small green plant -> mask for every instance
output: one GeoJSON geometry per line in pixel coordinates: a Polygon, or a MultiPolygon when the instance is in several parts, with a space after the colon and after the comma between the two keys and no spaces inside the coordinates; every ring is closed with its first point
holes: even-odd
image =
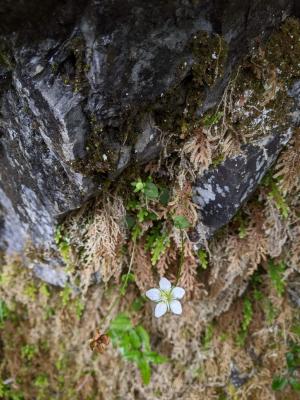
{"type": "Polygon", "coordinates": [[[135,242],[143,237],[146,242],[146,249],[150,252],[152,265],[155,265],[166,250],[170,244],[168,222],[164,217],[160,217],[155,211],[155,207],[158,205],[166,206],[169,201],[169,193],[168,189],[161,187],[153,182],[151,177],[148,177],[144,182],[140,177],[134,182],[131,183],[134,195],[127,204],[127,215],[126,219],[128,228],[131,232],[131,238],[133,242],[135,242]],[[145,225],[148,221],[151,222],[147,228],[145,225]]]}
{"type": "Polygon", "coordinates": [[[216,124],[220,121],[224,114],[223,112],[217,112],[214,114],[210,114],[204,117],[203,122],[206,127],[210,127],[216,124]]]}
{"type": "Polygon", "coordinates": [[[63,233],[61,226],[57,226],[54,238],[57,246],[62,258],[67,265],[69,264],[70,260],[70,242],[69,238],[65,235],[63,233]]]}
{"type": "Polygon", "coordinates": [[[276,264],[275,264],[273,260],[269,260],[268,267],[268,274],[271,280],[272,284],[276,291],[279,296],[283,295],[285,291],[285,288],[284,273],[286,269],[284,262],[280,262],[276,264]]]}
{"type": "Polygon", "coordinates": [[[295,343],[291,343],[289,351],[285,354],[286,364],[286,371],[281,375],[275,376],[272,382],[272,389],[275,391],[279,391],[284,390],[289,385],[294,391],[300,392],[300,379],[297,373],[300,367],[300,345],[295,343]]]}
{"type": "Polygon", "coordinates": [[[245,298],[243,302],[243,319],[240,328],[240,330],[237,336],[236,341],[239,346],[244,346],[246,338],[247,338],[250,324],[253,318],[253,309],[251,301],[247,298],[245,298]]]}
{"type": "Polygon", "coordinates": [[[63,290],[59,294],[61,298],[63,307],[67,306],[70,303],[72,294],[72,290],[69,286],[65,286],[63,290]]]}
{"type": "Polygon", "coordinates": [[[151,200],[155,200],[159,198],[159,191],[158,186],[153,183],[151,178],[149,178],[144,182],[143,182],[140,177],[139,179],[131,184],[134,188],[134,192],[136,193],[140,192],[144,194],[147,199],[151,200]]]}
{"type": "Polygon", "coordinates": [[[214,330],[213,324],[210,324],[206,326],[202,342],[202,345],[205,350],[207,350],[211,347],[211,343],[213,338],[214,330]]]}
{"type": "Polygon", "coordinates": [[[78,297],[74,300],[75,312],[76,316],[78,320],[80,320],[84,312],[85,307],[85,303],[83,301],[80,297],[78,297]]]}
{"type": "Polygon", "coordinates": [[[151,261],[152,265],[156,265],[156,264],[159,260],[162,254],[165,253],[166,249],[169,247],[170,243],[169,235],[167,231],[158,229],[151,229],[148,235],[147,236],[146,248],[150,251],[151,255],[151,261]]]}
{"type": "Polygon", "coordinates": [[[6,304],[4,300],[0,299],[0,329],[2,329],[4,325],[5,320],[9,319],[10,311],[6,304]]]}
{"type": "Polygon", "coordinates": [[[21,348],[21,356],[23,360],[27,361],[31,361],[38,353],[38,349],[36,345],[31,344],[27,344],[21,348]]]}
{"type": "Polygon", "coordinates": [[[0,379],[0,398],[4,400],[24,400],[24,395],[19,391],[17,391],[11,388],[10,385],[9,385],[5,383],[0,379]]]}
{"type": "Polygon", "coordinates": [[[43,296],[47,298],[51,297],[50,296],[50,291],[48,285],[46,283],[42,283],[39,288],[39,293],[43,296]]]}
{"type": "Polygon", "coordinates": [[[202,249],[201,248],[198,252],[198,257],[199,263],[202,269],[206,270],[208,266],[209,261],[208,256],[208,254],[206,250],[202,249]]]}
{"type": "Polygon", "coordinates": [[[48,395],[47,390],[49,386],[49,382],[48,377],[45,373],[42,373],[37,376],[34,382],[34,385],[37,389],[38,394],[37,395],[37,399],[39,400],[43,400],[48,398],[48,395]]]}
{"type": "Polygon", "coordinates": [[[133,273],[132,272],[128,272],[130,273],[124,274],[121,277],[121,281],[122,285],[120,289],[120,295],[123,296],[125,295],[128,287],[129,282],[130,283],[134,283],[135,281],[135,277],[133,273]]]}
{"type": "Polygon", "coordinates": [[[38,292],[38,288],[36,287],[34,283],[29,283],[25,286],[24,290],[24,294],[30,299],[34,301],[36,298],[38,292]]]}
{"type": "Polygon", "coordinates": [[[183,230],[190,228],[191,225],[189,221],[184,216],[180,215],[176,215],[174,216],[173,217],[173,222],[174,226],[178,229],[183,230]]]}
{"type": "Polygon", "coordinates": [[[276,179],[272,176],[272,172],[268,173],[263,180],[263,185],[265,186],[269,189],[268,196],[272,198],[274,201],[276,206],[280,213],[283,218],[287,218],[289,214],[290,210],[288,205],[287,204],[285,199],[281,193],[278,184],[279,180],[278,178],[276,179]]]}
{"type": "Polygon", "coordinates": [[[111,338],[113,345],[118,348],[123,358],[128,361],[135,363],[139,369],[143,383],[147,385],[150,381],[151,377],[151,364],[159,364],[167,362],[167,358],[158,354],[155,352],[151,351],[150,338],[148,332],[140,325],[134,326],[129,318],[126,314],[120,314],[110,323],[109,335],[111,338]]]}

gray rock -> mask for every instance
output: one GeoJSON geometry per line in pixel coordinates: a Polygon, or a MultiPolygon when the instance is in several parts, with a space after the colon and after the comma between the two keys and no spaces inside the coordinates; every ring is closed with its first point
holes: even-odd
{"type": "Polygon", "coordinates": [[[196,180],[193,190],[193,200],[199,207],[199,223],[197,226],[197,234],[193,239],[197,239],[200,247],[204,240],[209,239],[217,230],[229,222],[241,206],[252,194],[266,173],[275,161],[279,153],[291,137],[292,133],[291,128],[285,133],[281,134],[277,132],[253,143],[242,146],[241,150],[241,154],[227,159],[223,163],[217,167],[209,170],[196,180]]]}
{"type": "Polygon", "coordinates": [[[53,261],[52,260],[51,264],[38,263],[34,264],[33,269],[34,272],[37,277],[46,282],[52,285],[61,287],[65,287],[68,281],[68,277],[65,271],[61,269],[61,266],[55,267],[53,261]]]}
{"type": "MultiPolygon", "coordinates": [[[[199,115],[218,101],[227,83],[233,66],[245,54],[257,38],[263,39],[288,15],[293,12],[295,0],[268,0],[264,2],[211,0],[176,0],[172,2],[129,0],[91,0],[41,1],[2,0],[0,12],[0,250],[10,253],[21,252],[28,242],[48,248],[56,248],[53,239],[56,223],[68,212],[79,207],[89,198],[99,192],[103,179],[115,179],[129,164],[146,162],[159,154],[160,133],[156,118],[157,113],[164,111],[164,106],[157,106],[155,115],[148,111],[160,102],[161,95],[176,87],[182,94],[181,112],[185,109],[184,96],[195,58],[191,48],[192,37],[200,31],[222,35],[228,43],[229,52],[224,74],[211,88],[203,86],[204,102],[198,111],[199,115]]],[[[42,270],[37,267],[36,271],[41,276],[46,276],[42,270]]]]}

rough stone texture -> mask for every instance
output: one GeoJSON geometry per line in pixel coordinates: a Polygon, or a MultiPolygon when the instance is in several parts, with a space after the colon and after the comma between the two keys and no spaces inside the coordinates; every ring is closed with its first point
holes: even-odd
{"type": "Polygon", "coordinates": [[[0,248],[9,253],[20,252],[28,242],[50,248],[55,246],[53,240],[55,225],[62,215],[82,205],[84,201],[100,191],[102,179],[114,179],[130,164],[147,162],[159,153],[160,128],[149,110],[169,89],[181,87],[183,91],[195,60],[190,45],[193,36],[200,31],[222,35],[230,47],[224,74],[212,88],[203,87],[205,100],[197,111],[199,115],[216,103],[228,81],[233,65],[247,52],[254,40],[262,40],[287,16],[299,9],[293,0],[268,0],[264,1],[240,0],[204,0],[200,1],[184,0],[163,1],[120,0],[58,1],[18,1],[2,0],[0,10],[0,248]],[[79,167],[88,163],[95,167],[89,170],[79,167]],[[127,140],[125,132],[131,132],[133,137],[127,140]]]}
{"type": "Polygon", "coordinates": [[[209,170],[195,181],[193,200],[200,207],[199,216],[199,222],[197,229],[199,245],[205,240],[210,238],[217,230],[229,222],[241,206],[251,195],[259,183],[276,159],[279,153],[291,137],[292,132],[290,128],[286,134],[274,133],[254,143],[246,145],[241,148],[241,154],[231,158],[226,159],[221,165],[213,169],[209,170]]]}

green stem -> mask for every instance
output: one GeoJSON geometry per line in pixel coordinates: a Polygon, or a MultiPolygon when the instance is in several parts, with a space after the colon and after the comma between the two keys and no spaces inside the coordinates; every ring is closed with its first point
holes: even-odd
{"type": "Polygon", "coordinates": [[[183,235],[184,233],[182,229],[180,229],[181,245],[181,250],[180,255],[179,264],[177,272],[176,283],[175,285],[177,285],[181,276],[183,263],[184,261],[184,237],[183,235]]]}
{"type": "Polygon", "coordinates": [[[136,240],[134,240],[133,243],[133,248],[131,256],[130,262],[126,276],[124,281],[120,289],[119,295],[116,298],[110,306],[108,311],[104,318],[102,320],[100,324],[101,328],[101,330],[105,332],[108,328],[108,326],[106,327],[105,328],[104,324],[111,316],[112,312],[115,307],[119,303],[121,299],[125,294],[125,289],[126,289],[130,273],[132,268],[134,257],[136,244],[136,240]]]}

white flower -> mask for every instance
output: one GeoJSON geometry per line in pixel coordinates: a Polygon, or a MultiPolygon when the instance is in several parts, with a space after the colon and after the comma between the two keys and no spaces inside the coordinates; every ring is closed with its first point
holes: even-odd
{"type": "Polygon", "coordinates": [[[180,287],[172,287],[170,281],[164,277],[160,279],[159,288],[152,288],[146,292],[146,296],[151,300],[157,303],[155,310],[155,317],[158,318],[165,314],[168,310],[175,314],[180,315],[182,312],[182,308],[181,304],[178,300],[182,299],[185,294],[185,290],[180,287]]]}

